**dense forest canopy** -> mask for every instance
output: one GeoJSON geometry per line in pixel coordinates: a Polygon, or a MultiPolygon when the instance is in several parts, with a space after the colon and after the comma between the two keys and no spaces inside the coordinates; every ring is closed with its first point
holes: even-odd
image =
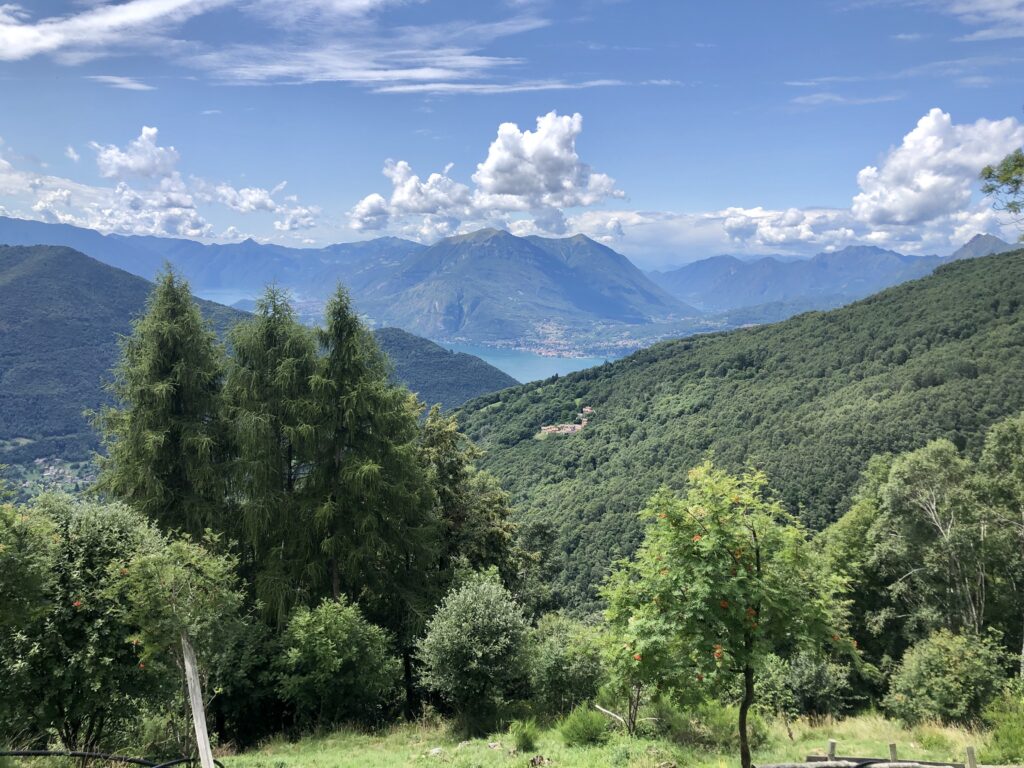
{"type": "Polygon", "coordinates": [[[486,396],[466,405],[458,414],[464,430],[487,451],[482,464],[506,486],[522,519],[547,521],[559,530],[560,581],[570,603],[589,603],[612,561],[635,550],[644,529],[634,512],[663,483],[678,489],[688,468],[709,456],[733,471],[751,465],[766,471],[788,509],[818,529],[843,513],[861,472],[872,455],[909,450],[941,436],[977,456],[986,426],[1024,406],[1024,380],[1018,374],[1024,364],[1024,250],[946,265],[934,274],[832,312],[805,314],[778,324],[662,343],[611,364],[486,396]],[[595,409],[586,428],[574,436],[537,439],[541,426],[570,420],[585,405],[595,409]]]}

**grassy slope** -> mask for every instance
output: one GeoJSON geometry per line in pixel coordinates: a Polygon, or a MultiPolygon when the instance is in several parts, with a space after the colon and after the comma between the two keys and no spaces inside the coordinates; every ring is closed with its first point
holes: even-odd
{"type": "Polygon", "coordinates": [[[863,466],[872,454],[913,449],[936,437],[948,437],[970,452],[979,449],[986,426],[1024,406],[1024,250],[1008,254],[949,264],[931,275],[838,310],[806,314],[778,324],[663,343],[614,363],[553,380],[526,385],[468,403],[459,414],[464,429],[488,451],[484,466],[501,479],[523,515],[552,521],[561,532],[562,580],[571,601],[588,602],[612,559],[631,553],[643,532],[635,512],[661,483],[681,487],[688,469],[709,455],[734,470],[750,463],[766,469],[785,502],[812,524],[821,525],[841,514],[863,466]],[[583,404],[597,410],[588,427],[576,436],[541,441],[533,439],[540,426],[568,419],[583,404]]]}
{"type": "MultiPolygon", "coordinates": [[[[724,768],[739,763],[735,755],[697,752],[659,740],[615,738],[603,747],[567,748],[554,730],[544,732],[534,753],[516,755],[508,754],[513,742],[505,733],[462,743],[437,726],[399,726],[381,734],[337,733],[326,736],[310,737],[295,743],[276,741],[259,750],[222,760],[228,768],[389,768],[393,766],[442,765],[465,768],[522,768],[535,753],[549,758],[559,768],[653,768],[668,763],[689,768],[724,768]],[[487,743],[502,742],[502,749],[489,749],[487,743]],[[441,755],[430,755],[431,750],[441,747],[441,755]]],[[[795,741],[789,741],[781,724],[771,726],[768,742],[754,752],[755,764],[791,762],[811,754],[824,754],[829,738],[837,738],[840,754],[887,757],[889,742],[897,743],[900,757],[923,760],[964,760],[965,748],[970,743],[983,750],[985,735],[954,728],[923,726],[908,731],[878,716],[866,715],[814,728],[803,722],[793,725],[795,741]]]]}

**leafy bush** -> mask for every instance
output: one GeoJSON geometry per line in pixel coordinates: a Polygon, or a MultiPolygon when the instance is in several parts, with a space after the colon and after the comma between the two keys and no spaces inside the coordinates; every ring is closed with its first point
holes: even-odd
{"type": "MultiPolygon", "coordinates": [[[[664,738],[679,745],[719,752],[734,751],[738,746],[738,710],[736,706],[712,702],[706,703],[689,710],[682,710],[666,700],[658,700],[654,707],[655,729],[664,738]]],[[[765,742],[769,731],[760,716],[752,711],[748,717],[748,736],[751,747],[755,748],[765,742]]]]}
{"type": "Polygon", "coordinates": [[[492,577],[479,575],[471,578],[462,586],[450,592],[428,624],[425,635],[418,645],[418,656],[423,665],[422,681],[427,688],[440,694],[457,712],[464,730],[478,733],[493,725],[501,709],[522,685],[527,624],[521,608],[506,589],[492,577]]]}
{"type": "Polygon", "coordinates": [[[985,710],[983,716],[985,721],[991,728],[991,737],[989,743],[981,756],[982,762],[994,764],[1024,763],[1024,686],[1019,684],[1006,690],[1000,696],[993,700],[985,710]]]}
{"type": "Polygon", "coordinates": [[[536,747],[539,736],[540,730],[535,719],[531,718],[524,720],[517,720],[512,722],[509,728],[509,734],[513,738],[516,750],[520,752],[526,752],[533,751],[536,747]]]}
{"type": "Polygon", "coordinates": [[[297,721],[301,726],[327,726],[349,721],[373,722],[379,720],[396,701],[401,670],[400,662],[391,652],[390,639],[385,631],[367,622],[358,607],[342,600],[324,602],[313,610],[300,608],[291,615],[282,637],[282,652],[275,664],[279,695],[294,708],[297,721]]]}
{"type": "Polygon", "coordinates": [[[607,718],[599,712],[584,705],[579,705],[568,715],[562,721],[559,730],[565,744],[570,747],[596,745],[604,743],[609,735],[607,718]]]}
{"type": "Polygon", "coordinates": [[[812,720],[839,716],[850,710],[854,702],[855,696],[850,680],[850,666],[836,662],[825,655],[803,651],[786,660],[772,653],[766,658],[758,681],[756,707],[763,713],[788,719],[801,715],[808,715],[812,720]]]}
{"type": "Polygon", "coordinates": [[[558,614],[548,614],[541,618],[532,634],[529,675],[530,679],[531,701],[536,712],[546,716],[564,715],[581,703],[592,700],[596,696],[602,676],[599,630],[558,614]]]}
{"type": "Polygon", "coordinates": [[[926,720],[937,720],[949,723],[970,723],[979,717],[983,708],[993,697],[1004,679],[1005,652],[992,637],[969,634],[956,635],[946,630],[940,630],[911,648],[904,656],[890,682],[890,690],[884,701],[885,708],[896,717],[911,724],[926,720]]]}

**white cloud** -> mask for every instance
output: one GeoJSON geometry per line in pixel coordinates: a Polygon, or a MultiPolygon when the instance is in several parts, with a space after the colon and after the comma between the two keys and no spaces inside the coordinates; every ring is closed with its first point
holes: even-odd
{"type": "Polygon", "coordinates": [[[876,96],[862,97],[847,96],[830,92],[818,92],[795,97],[790,101],[794,104],[805,106],[840,105],[866,105],[896,101],[904,97],[899,94],[892,94],[876,96]]]}
{"type": "Polygon", "coordinates": [[[78,163],[80,159],[80,156],[73,146],[68,145],[65,150],[65,156],[69,159],[76,163],[78,163]]]}
{"type": "Polygon", "coordinates": [[[938,4],[948,13],[956,17],[963,22],[978,29],[962,38],[969,41],[983,41],[1024,37],[1024,0],[937,0],[938,4]]]}
{"type": "Polygon", "coordinates": [[[879,166],[867,166],[858,173],[857,182],[862,191],[853,199],[852,213],[857,220],[873,226],[922,224],[964,210],[970,203],[978,174],[985,165],[995,162],[1024,143],[1024,127],[1014,118],[993,121],[982,119],[970,124],[954,124],[950,115],[936,108],[920,119],[916,127],[904,137],[900,146],[891,150],[879,166]]]}
{"type": "Polygon", "coordinates": [[[281,206],[273,199],[273,195],[283,190],[286,183],[282,182],[272,190],[255,187],[249,187],[237,189],[228,184],[217,184],[214,190],[216,200],[230,208],[241,213],[249,213],[261,210],[276,213],[281,210],[281,206]]]}
{"type": "Polygon", "coordinates": [[[452,178],[450,165],[422,180],[406,161],[387,160],[383,173],[393,185],[389,200],[376,193],[364,197],[349,213],[351,227],[358,231],[379,230],[393,223],[400,231],[418,239],[428,240],[454,233],[462,228],[484,223],[501,226],[530,227],[549,233],[563,233],[566,226],[564,209],[593,206],[607,199],[624,196],[608,175],[595,172],[579,158],[575,142],[583,128],[580,114],[562,115],[552,112],[538,118],[535,130],[522,130],[514,123],[501,124],[484,160],[472,175],[473,188],[452,178]],[[529,217],[529,225],[514,218],[520,215],[529,217]]]}
{"type": "Polygon", "coordinates": [[[111,47],[143,44],[169,26],[181,24],[188,19],[235,0],[129,0],[122,3],[102,2],[74,14],[49,17],[34,21],[28,10],[17,4],[0,4],[0,60],[18,61],[42,54],[62,54],[70,61],[78,61],[104,53],[111,47]]]}
{"type": "Polygon", "coordinates": [[[154,127],[144,126],[139,136],[122,149],[115,145],[103,145],[93,142],[89,145],[97,152],[97,163],[101,175],[106,178],[122,178],[137,176],[154,178],[168,175],[173,172],[179,158],[177,150],[173,147],[162,147],[156,144],[158,129],[154,127]]]}
{"type": "Polygon", "coordinates": [[[108,75],[91,75],[86,78],[104,84],[116,89],[138,91],[152,91],[157,89],[155,87],[142,82],[134,78],[122,76],[108,75]]]}
{"type": "Polygon", "coordinates": [[[275,230],[282,232],[290,232],[298,230],[311,229],[317,226],[317,219],[322,210],[316,206],[297,206],[291,207],[285,207],[279,210],[278,214],[283,214],[282,218],[274,221],[273,225],[275,230]]]}

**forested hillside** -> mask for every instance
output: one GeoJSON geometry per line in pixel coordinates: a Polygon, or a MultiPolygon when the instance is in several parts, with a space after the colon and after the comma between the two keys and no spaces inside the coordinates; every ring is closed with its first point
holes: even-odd
{"type": "MultiPolygon", "coordinates": [[[[132,320],[142,314],[152,283],[63,246],[0,247],[0,464],[20,465],[40,457],[55,457],[67,461],[85,461],[99,445],[97,436],[82,413],[109,401],[102,388],[118,355],[117,337],[130,332],[132,320]]],[[[453,354],[427,340],[395,329],[384,329],[376,336],[395,367],[395,378],[419,394],[426,403],[453,407],[481,394],[516,384],[515,380],[476,357],[465,354],[453,354]]],[[[247,313],[206,301],[197,303],[220,337],[247,313]]]]}
{"type": "Polygon", "coordinates": [[[970,454],[978,452],[986,426],[1024,406],[1024,250],[1007,254],[951,263],[926,278],[894,288],[840,310],[802,315],[778,324],[662,343],[617,362],[567,376],[523,386],[468,403],[459,415],[463,428],[488,452],[483,464],[503,482],[524,518],[551,521],[559,531],[562,582],[574,600],[591,599],[611,560],[633,551],[643,533],[635,512],[661,483],[681,488],[687,470],[709,455],[732,470],[751,464],[765,470],[787,505],[815,527],[834,519],[844,510],[859,474],[873,454],[913,449],[934,438],[947,437],[970,454]],[[574,436],[536,439],[541,426],[569,420],[584,405],[595,409],[586,428],[574,436]]]}
{"type": "MultiPolygon", "coordinates": [[[[141,278],[103,264],[69,248],[53,246],[12,247],[0,246],[0,464],[16,464],[46,455],[75,460],[85,459],[98,446],[96,436],[83,414],[84,409],[97,407],[106,400],[102,388],[118,355],[117,335],[130,333],[132,319],[141,313],[153,284],[141,278]]],[[[199,301],[202,313],[221,334],[245,314],[211,302],[199,301]]]]}
{"type": "Polygon", "coordinates": [[[515,379],[476,356],[449,350],[428,340],[397,328],[382,328],[373,331],[377,343],[391,361],[394,368],[393,379],[409,387],[426,405],[441,404],[446,408],[456,407],[477,396],[517,385],[515,379]]]}

